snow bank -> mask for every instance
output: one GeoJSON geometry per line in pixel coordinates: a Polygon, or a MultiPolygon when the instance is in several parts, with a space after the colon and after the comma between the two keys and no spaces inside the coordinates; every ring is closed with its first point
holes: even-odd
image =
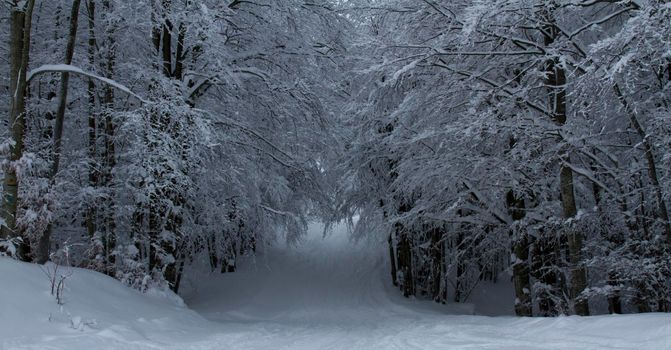
{"type": "Polygon", "coordinates": [[[151,293],[146,295],[126,287],[110,277],[91,271],[73,268],[65,282],[63,305],[58,305],[56,298],[50,292],[51,286],[42,266],[18,262],[7,258],[0,258],[0,349],[116,349],[121,347],[140,348],[155,348],[170,338],[169,334],[208,324],[204,319],[184,306],[180,298],[171,293],[151,293]]]}

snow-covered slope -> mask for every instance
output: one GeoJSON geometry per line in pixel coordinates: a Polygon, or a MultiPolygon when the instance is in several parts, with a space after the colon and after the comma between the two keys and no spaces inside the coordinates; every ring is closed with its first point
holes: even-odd
{"type": "Polygon", "coordinates": [[[169,344],[172,337],[210,323],[188,308],[172,293],[158,293],[142,294],[124,286],[117,281],[102,274],[82,269],[71,269],[71,276],[65,281],[64,304],[60,307],[50,292],[50,282],[43,268],[38,265],[23,263],[0,257],[0,349],[81,349],[154,348],[169,344]]]}
{"type": "Polygon", "coordinates": [[[671,349],[671,314],[657,314],[589,317],[562,317],[553,319],[472,316],[473,306],[442,306],[401,297],[398,292],[389,287],[380,256],[370,256],[370,247],[351,245],[341,230],[322,240],[320,227],[314,226],[305,241],[300,246],[270,249],[261,257],[245,262],[238,273],[224,275],[191,273],[185,282],[185,298],[190,310],[171,295],[144,295],[124,287],[115,280],[93,272],[75,269],[67,284],[65,305],[61,309],[49,292],[49,282],[38,266],[0,258],[0,349],[297,349],[661,349],[671,349]]]}

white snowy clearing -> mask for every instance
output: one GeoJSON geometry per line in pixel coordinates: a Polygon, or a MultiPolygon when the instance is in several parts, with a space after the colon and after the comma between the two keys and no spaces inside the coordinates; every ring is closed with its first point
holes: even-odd
{"type": "Polygon", "coordinates": [[[316,224],[300,246],[272,249],[259,258],[245,261],[239,272],[225,275],[191,273],[184,283],[186,306],[174,295],[153,293],[143,295],[110,278],[94,272],[76,269],[66,282],[65,304],[60,308],[49,292],[49,282],[38,266],[0,258],[0,349],[350,349],[671,349],[671,314],[646,314],[618,316],[539,318],[496,317],[457,315],[472,312],[472,306],[441,306],[429,302],[405,299],[387,285],[388,275],[383,269],[382,257],[369,257],[370,250],[350,244],[342,227],[324,240],[316,224]]]}

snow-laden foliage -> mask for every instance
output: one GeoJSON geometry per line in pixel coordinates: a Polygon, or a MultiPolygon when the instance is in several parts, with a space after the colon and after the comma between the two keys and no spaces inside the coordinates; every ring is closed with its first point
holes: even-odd
{"type": "MultiPolygon", "coordinates": [[[[23,151],[26,162],[5,165],[21,166],[16,227],[10,236],[20,232],[26,249],[23,259],[45,260],[45,255],[67,242],[72,248],[71,263],[110,274],[142,290],[155,283],[166,283],[177,291],[184,265],[202,261],[223,272],[234,270],[238,254],[252,254],[258,246],[280,239],[295,241],[305,232],[310,216],[327,212],[332,207],[323,164],[333,150],[336,102],[343,99],[340,85],[348,22],[326,6],[298,1],[229,2],[215,1],[81,1],[77,23],[70,15],[77,1],[36,1],[31,32],[36,39],[30,48],[30,68],[23,151]],[[55,158],[54,128],[58,104],[63,95],[59,89],[64,73],[69,73],[62,152],[55,158]],[[65,45],[76,34],[73,61],[63,62],[65,45]],[[55,159],[61,160],[54,171],[55,159]]],[[[3,127],[2,150],[12,147],[3,127]]],[[[12,23],[3,17],[0,29],[4,34],[12,23]]],[[[18,11],[11,1],[4,5],[18,11]]],[[[0,93],[9,98],[4,87],[0,93]]]]}
{"type": "Polygon", "coordinates": [[[389,240],[393,278],[405,294],[427,294],[438,301],[466,300],[474,285],[484,279],[498,279],[501,271],[511,272],[516,290],[516,309],[519,315],[573,313],[603,312],[607,300],[610,312],[669,310],[670,295],[669,253],[671,234],[666,206],[669,193],[668,123],[671,64],[669,57],[669,5],[664,2],[550,1],[423,1],[401,0],[385,2],[383,6],[349,5],[366,8],[374,54],[359,67],[363,77],[358,94],[361,108],[349,114],[353,130],[342,172],[343,186],[338,201],[343,216],[359,213],[358,234],[377,233],[380,240],[389,240]]]}

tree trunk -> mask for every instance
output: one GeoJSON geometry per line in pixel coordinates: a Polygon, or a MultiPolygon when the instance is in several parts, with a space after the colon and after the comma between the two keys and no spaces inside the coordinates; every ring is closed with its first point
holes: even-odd
{"type": "Polygon", "coordinates": [[[216,246],[216,242],[215,237],[209,237],[207,240],[207,248],[211,270],[213,273],[219,265],[219,261],[216,246]]]}
{"type": "Polygon", "coordinates": [[[463,226],[458,229],[462,231],[457,234],[457,240],[455,246],[456,264],[455,287],[454,302],[462,302],[463,282],[465,270],[465,264],[464,262],[466,253],[463,249],[464,243],[464,239],[463,226]]]}
{"type": "Polygon", "coordinates": [[[619,295],[619,291],[616,289],[618,285],[618,280],[617,276],[614,271],[608,271],[608,280],[607,284],[613,288],[610,292],[609,290],[607,300],[608,298],[608,309],[610,314],[622,314],[622,309],[621,300],[619,295]]]}
{"type": "MultiPolygon", "coordinates": [[[[569,257],[570,281],[570,297],[574,304],[575,314],[582,316],[589,316],[589,307],[586,299],[579,296],[585,290],[587,283],[586,271],[582,263],[582,234],[569,227],[567,234],[569,257]]],[[[564,219],[568,220],[574,217],[577,213],[573,184],[573,174],[572,170],[565,166],[561,166],[560,175],[561,199],[564,212],[564,219]]]]}
{"type": "Polygon", "coordinates": [[[172,289],[174,293],[178,293],[180,288],[181,280],[183,275],[185,262],[185,257],[181,255],[177,269],[176,275],[173,287],[172,289]]]}
{"type": "MultiPolygon", "coordinates": [[[[569,228],[568,237],[570,280],[570,297],[577,315],[586,316],[590,314],[587,300],[579,297],[587,286],[586,270],[582,264],[582,234],[569,228]]],[[[557,57],[552,57],[546,61],[545,67],[546,71],[546,84],[549,95],[549,105],[553,121],[560,126],[564,126],[567,120],[566,84],[567,83],[565,70],[557,57]]],[[[561,164],[559,178],[563,218],[568,221],[576,216],[577,210],[574,193],[573,172],[568,166],[561,164]]],[[[553,8],[548,8],[547,23],[545,27],[545,46],[551,46],[559,34],[557,28],[554,23],[553,8]]],[[[563,157],[562,162],[570,162],[568,152],[563,157]]]]}
{"type": "Polygon", "coordinates": [[[393,242],[392,235],[391,233],[388,237],[388,243],[390,258],[391,274],[392,282],[394,286],[398,286],[397,271],[396,260],[396,256],[394,253],[394,247],[393,242]]]}
{"type": "Polygon", "coordinates": [[[441,293],[442,303],[445,304],[448,300],[448,296],[449,276],[448,272],[449,264],[447,256],[447,248],[448,244],[444,238],[440,246],[442,258],[441,272],[442,276],[441,285],[441,293]]]}
{"type": "Polygon", "coordinates": [[[159,210],[158,205],[159,207],[158,195],[155,193],[150,193],[149,197],[148,220],[148,234],[149,258],[148,273],[153,273],[154,269],[158,266],[159,260],[158,253],[156,247],[161,245],[158,239],[160,231],[160,225],[159,210]]]}
{"type": "MultiPolygon", "coordinates": [[[[163,72],[166,77],[173,77],[172,62],[172,34],[173,26],[170,20],[164,15],[162,35],[162,52],[163,72]]],[[[163,10],[168,12],[171,4],[171,0],[163,0],[163,10]]]]}
{"type": "MultiPolygon", "coordinates": [[[[115,140],[115,125],[112,112],[114,108],[114,89],[107,84],[104,89],[104,95],[103,102],[105,131],[104,134],[104,152],[103,156],[104,164],[103,168],[104,174],[103,176],[104,186],[111,192],[113,185],[113,170],[116,165],[115,140]]],[[[105,232],[102,238],[103,252],[106,268],[106,273],[113,275],[113,268],[116,262],[114,251],[116,247],[116,232],[114,194],[108,193],[104,220],[105,232]]],[[[106,33],[107,60],[105,68],[105,77],[109,79],[113,79],[116,56],[116,42],[114,38],[115,25],[110,23],[106,33]]],[[[105,13],[112,13],[111,5],[109,0],[104,0],[102,3],[105,13]]]]}
{"type": "MultiPolygon", "coordinates": [[[[62,147],[62,137],[63,131],[69,81],[70,74],[64,71],[61,75],[61,80],[58,105],[55,121],[55,126],[53,136],[53,162],[50,176],[54,178],[59,169],[60,159],[62,147]]],[[[78,25],[78,17],[81,0],[74,0],[72,4],[70,19],[70,26],[65,54],[65,58],[64,63],[69,66],[72,62],[76,41],[78,25]]]]}
{"type": "Polygon", "coordinates": [[[402,224],[396,224],[396,234],[399,239],[397,250],[398,269],[401,273],[401,277],[399,280],[400,288],[406,298],[414,294],[414,283],[412,269],[412,256],[411,245],[407,234],[402,224]]]}
{"type": "Polygon", "coordinates": [[[444,263],[444,257],[442,249],[443,245],[444,233],[440,227],[435,227],[431,229],[431,244],[430,248],[431,256],[431,293],[432,297],[435,302],[445,302],[442,298],[442,267],[444,263]]]}
{"type": "Polygon", "coordinates": [[[532,266],[532,273],[540,285],[541,289],[536,295],[538,302],[539,315],[545,317],[558,315],[558,308],[554,296],[559,288],[558,278],[555,269],[557,265],[556,252],[556,242],[543,232],[540,232],[537,238],[533,241],[532,266]]]}
{"type": "Polygon", "coordinates": [[[648,313],[652,311],[650,304],[646,296],[650,294],[646,287],[645,282],[641,281],[637,281],[633,284],[635,285],[636,293],[633,299],[633,303],[637,306],[638,313],[648,313]]]}
{"type": "Polygon", "coordinates": [[[184,56],[184,51],[186,31],[186,27],[184,23],[180,23],[179,28],[175,58],[175,65],[174,74],[173,74],[176,79],[181,81],[183,78],[183,70],[184,66],[183,62],[184,56]]]}
{"type": "MultiPolygon", "coordinates": [[[[22,158],[24,149],[25,115],[25,100],[27,93],[27,84],[26,77],[29,60],[32,20],[32,16],[35,0],[30,0],[21,3],[26,7],[20,8],[18,2],[10,3],[10,41],[9,46],[10,56],[9,60],[10,66],[9,78],[10,82],[10,111],[8,122],[12,142],[9,159],[11,163],[6,170],[3,186],[2,218],[5,224],[0,229],[0,239],[10,239],[20,237],[16,223],[16,219],[18,204],[19,180],[16,168],[16,162],[22,158]]],[[[22,260],[29,260],[29,246],[26,239],[19,246],[16,253],[22,260]]]]}
{"type": "MultiPolygon", "coordinates": [[[[610,288],[607,293],[608,309],[610,314],[622,314],[622,308],[619,287],[619,282],[617,274],[613,268],[609,267],[607,274],[607,284],[610,288]]],[[[597,209],[602,214],[601,201],[601,188],[596,183],[592,183],[592,191],[597,209]]],[[[605,236],[606,240],[615,246],[620,246],[621,244],[620,239],[616,239],[607,229],[603,231],[602,235],[605,236]]],[[[621,204],[623,213],[627,211],[626,199],[623,199],[621,204]]],[[[595,174],[597,171],[596,167],[592,164],[592,170],[595,174]]]]}
{"type": "MultiPolygon", "coordinates": [[[[66,110],[69,80],[70,74],[64,71],[61,75],[61,80],[58,105],[55,120],[55,125],[53,133],[53,162],[50,174],[51,187],[55,185],[55,179],[59,169],[60,159],[62,148],[62,137],[64,125],[65,110],[66,110]]],[[[70,66],[74,53],[78,24],[78,19],[81,0],[74,0],[72,4],[70,19],[70,25],[64,63],[70,66]]],[[[38,244],[37,263],[44,264],[49,260],[50,248],[50,238],[54,226],[50,223],[40,239],[38,244]]]]}
{"type": "MultiPolygon", "coordinates": [[[[89,187],[95,188],[98,186],[99,174],[97,163],[97,119],[95,101],[96,103],[96,88],[93,79],[89,79],[87,91],[89,108],[88,123],[88,153],[89,157],[88,170],[89,187]]],[[[95,34],[95,0],[88,0],[87,4],[88,16],[88,60],[91,67],[95,67],[95,56],[97,44],[95,34]]],[[[97,230],[97,203],[94,199],[93,203],[89,203],[86,215],[86,225],[89,238],[93,238],[97,230]]]]}
{"type": "Polygon", "coordinates": [[[532,317],[531,287],[529,273],[529,266],[528,262],[529,254],[529,242],[526,232],[517,232],[513,245],[513,250],[515,262],[513,262],[513,278],[516,298],[515,303],[515,311],[517,316],[523,316],[532,317]]]}
{"type": "MultiPolygon", "coordinates": [[[[515,311],[517,316],[532,316],[532,307],[529,260],[529,241],[526,229],[515,224],[511,231],[511,240],[513,257],[514,261],[512,262],[513,278],[516,299],[515,300],[515,311]]],[[[516,197],[512,189],[507,194],[506,199],[509,212],[514,223],[518,222],[526,216],[525,207],[525,201],[516,197]]]]}

